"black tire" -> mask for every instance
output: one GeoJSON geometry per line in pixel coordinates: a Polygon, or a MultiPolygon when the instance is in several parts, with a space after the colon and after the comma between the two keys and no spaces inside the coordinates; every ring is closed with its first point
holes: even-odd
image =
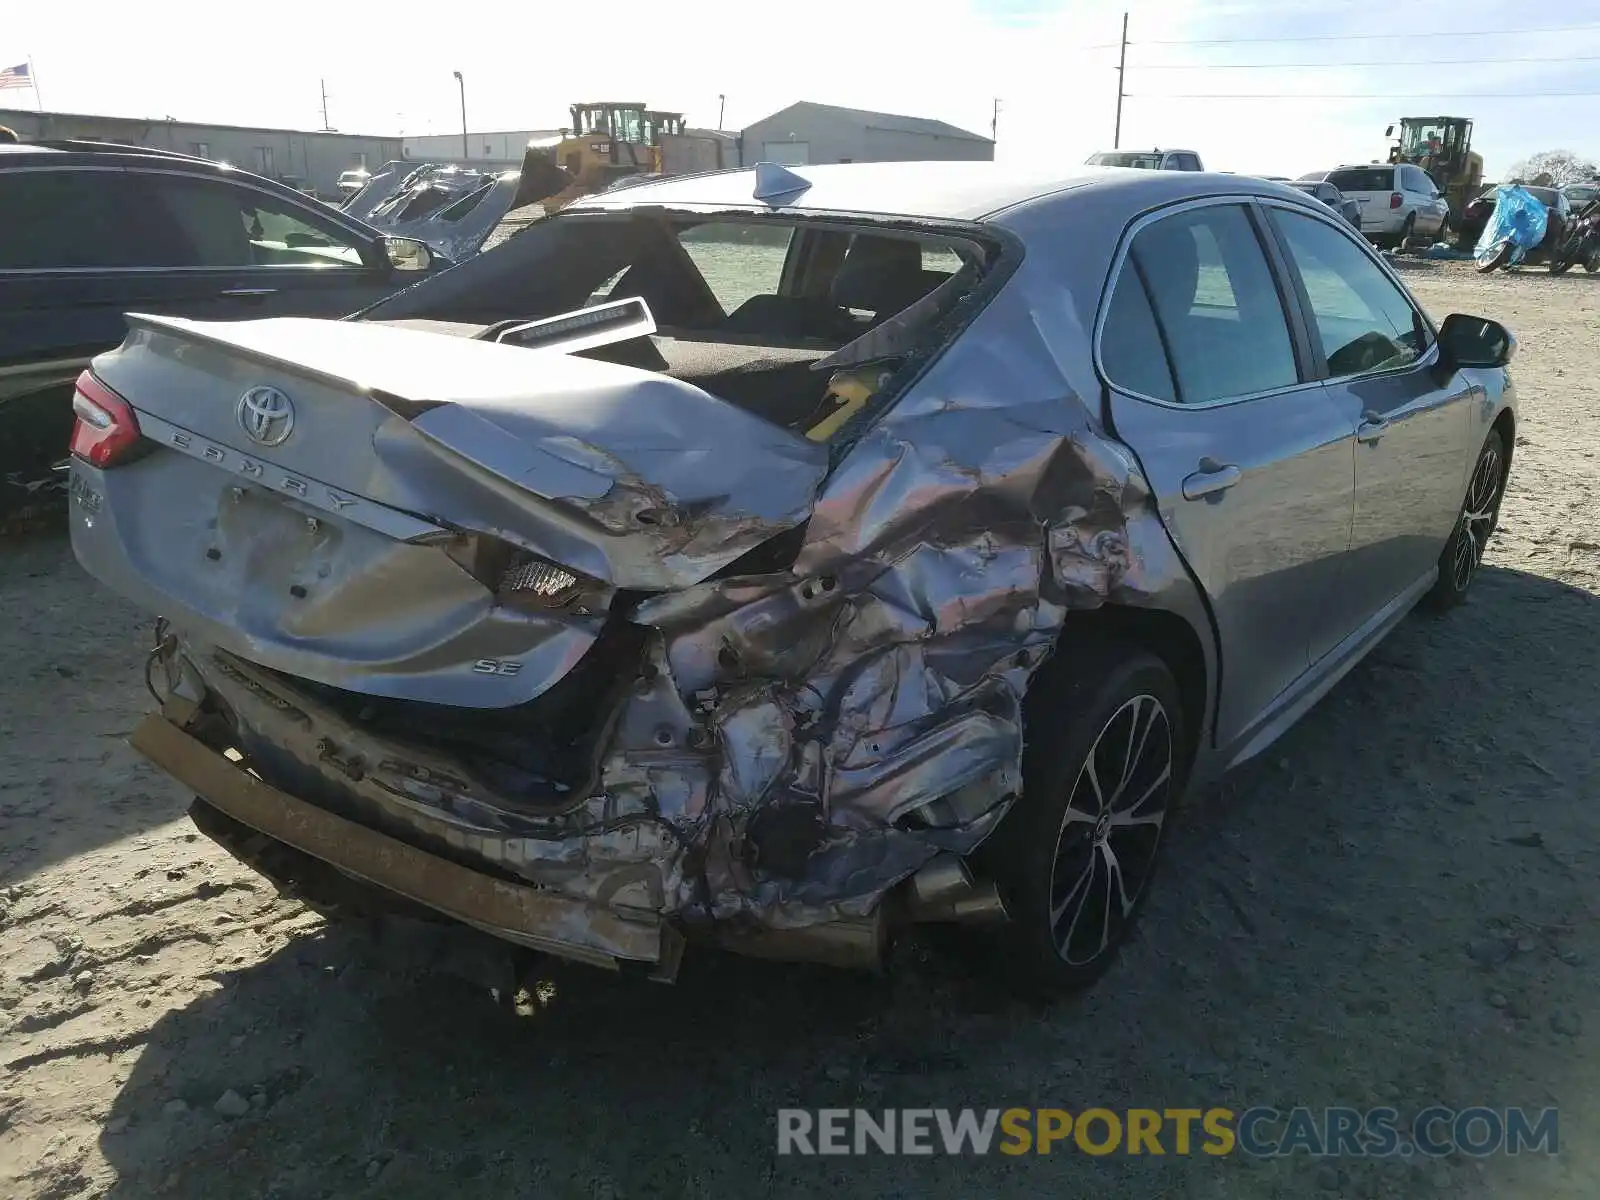
{"type": "Polygon", "coordinates": [[[976,858],[975,867],[998,886],[1011,918],[998,935],[999,966],[1016,986],[1034,995],[1055,995],[1088,987],[1112,965],[1145,900],[1165,840],[1164,831],[1181,791],[1181,764],[1186,761],[1185,728],[1177,685],[1164,662],[1137,644],[1101,639],[1095,643],[1064,645],[1033,684],[1026,702],[1023,796],[976,858]]]}
{"type": "Polygon", "coordinates": [[[1474,262],[1475,268],[1479,273],[1489,273],[1507,264],[1515,250],[1512,242],[1508,240],[1501,243],[1489,255],[1475,258],[1474,262]]]}
{"type": "Polygon", "coordinates": [[[1566,242],[1555,250],[1549,259],[1547,264],[1549,272],[1554,275],[1563,274],[1576,264],[1577,247],[1570,242],[1566,242]]]}
{"type": "Polygon", "coordinates": [[[1438,560],[1439,577],[1425,598],[1426,606],[1435,611],[1446,611],[1459,605],[1466,600],[1489,538],[1497,526],[1507,471],[1506,445],[1500,430],[1491,430],[1476,460],[1456,524],[1438,560]]]}
{"type": "Polygon", "coordinates": [[[1587,273],[1593,274],[1600,270],[1600,250],[1589,255],[1584,262],[1584,268],[1587,273]]]}

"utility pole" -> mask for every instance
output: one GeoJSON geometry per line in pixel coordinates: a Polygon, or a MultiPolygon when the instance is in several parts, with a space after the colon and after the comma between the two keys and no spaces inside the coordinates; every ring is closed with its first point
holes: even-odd
{"type": "Polygon", "coordinates": [[[724,126],[725,104],[726,98],[725,94],[719,94],[719,116],[717,128],[719,132],[723,131],[724,126]]]}
{"type": "Polygon", "coordinates": [[[457,70],[452,73],[458,82],[460,93],[460,100],[462,131],[462,147],[464,160],[470,157],[468,142],[467,122],[464,92],[464,78],[461,71],[457,70]]]}
{"type": "Polygon", "coordinates": [[[997,141],[997,134],[998,116],[1002,103],[1000,98],[994,98],[991,122],[991,141],[997,141]]]}
{"type": "Polygon", "coordinates": [[[327,97],[325,79],[320,80],[321,88],[322,109],[323,121],[323,127],[324,131],[332,131],[332,127],[329,120],[328,114],[327,97]]]}
{"type": "Polygon", "coordinates": [[[1118,72],[1118,84],[1113,144],[1113,149],[1118,149],[1120,145],[1120,129],[1124,92],[1128,23],[1128,15],[1126,11],[1123,15],[1118,72]]]}

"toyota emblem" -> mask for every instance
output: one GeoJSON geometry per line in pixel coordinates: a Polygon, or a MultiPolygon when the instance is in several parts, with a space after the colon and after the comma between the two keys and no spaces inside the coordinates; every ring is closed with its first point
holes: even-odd
{"type": "Polygon", "coordinates": [[[238,423],[250,439],[264,446],[278,446],[287,440],[294,428],[295,412],[293,403],[285,393],[271,386],[259,386],[246,391],[237,402],[236,413],[238,423]]]}

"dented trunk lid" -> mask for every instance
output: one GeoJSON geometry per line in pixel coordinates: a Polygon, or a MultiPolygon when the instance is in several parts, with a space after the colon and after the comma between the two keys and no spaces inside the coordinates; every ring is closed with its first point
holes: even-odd
{"type": "Polygon", "coordinates": [[[559,353],[364,322],[287,318],[227,323],[134,316],[125,346],[95,360],[95,372],[139,410],[253,465],[303,478],[312,488],[347,494],[451,528],[494,533],[615,587],[643,590],[679,589],[705,578],[774,534],[805,521],[827,466],[827,450],[683,382],[654,372],[559,353]],[[247,392],[272,387],[293,406],[293,426],[271,446],[247,435],[239,414],[247,392]]]}
{"type": "Polygon", "coordinates": [[[458,550],[475,537],[503,541],[611,590],[670,591],[700,582],[768,538],[805,521],[827,467],[826,450],[669,376],[560,353],[359,322],[285,318],[227,324],[131,315],[127,342],[94,361],[94,372],[133,406],[152,451],[140,460],[101,471],[75,461],[74,546],[83,565],[109,585],[225,649],[264,666],[355,692],[456,705],[502,707],[527,702],[568,673],[603,632],[606,611],[531,611],[502,604],[491,581],[475,577],[458,550]]]}

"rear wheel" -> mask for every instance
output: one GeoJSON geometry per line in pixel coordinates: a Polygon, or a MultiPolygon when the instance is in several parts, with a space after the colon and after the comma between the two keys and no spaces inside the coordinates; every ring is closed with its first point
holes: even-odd
{"type": "Polygon", "coordinates": [[[1137,918],[1156,866],[1169,813],[1179,794],[1184,730],[1177,686],[1168,668],[1156,656],[1131,643],[1101,643],[1057,658],[1029,692],[1023,797],[979,856],[979,870],[997,882],[1011,920],[999,933],[1003,966],[1014,981],[1029,989],[1055,993],[1087,987],[1109,968],[1137,918]]]}
{"type": "Polygon", "coordinates": [[[1506,448],[1503,436],[1498,430],[1491,430],[1476,461],[1456,525],[1438,560],[1439,576],[1426,598],[1429,607],[1440,611],[1455,607],[1465,601],[1488,541],[1497,524],[1506,473],[1506,448]]]}

